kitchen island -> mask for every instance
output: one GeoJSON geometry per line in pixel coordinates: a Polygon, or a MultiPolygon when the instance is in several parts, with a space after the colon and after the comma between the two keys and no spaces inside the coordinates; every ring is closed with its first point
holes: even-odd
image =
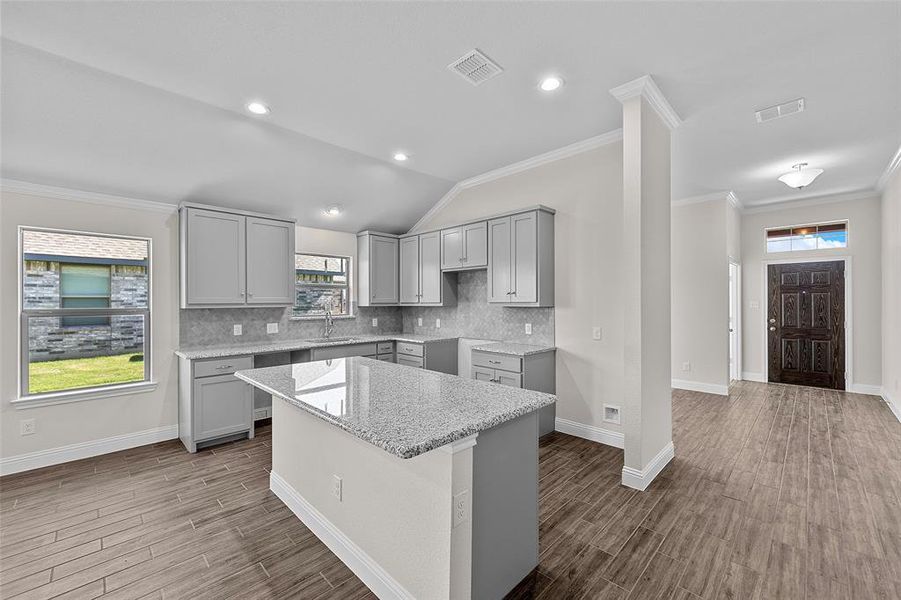
{"type": "Polygon", "coordinates": [[[235,376],[273,395],[271,490],[381,598],[455,599],[501,598],[538,564],[538,410],[555,402],[554,395],[496,385],[360,357],[355,357],[238,371],[235,376]]]}

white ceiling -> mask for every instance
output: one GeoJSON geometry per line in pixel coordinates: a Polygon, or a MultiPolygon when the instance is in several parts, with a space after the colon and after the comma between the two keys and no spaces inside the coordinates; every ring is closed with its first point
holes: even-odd
{"type": "Polygon", "coordinates": [[[186,199],[294,215],[307,225],[353,230],[368,227],[404,232],[457,181],[620,127],[621,108],[608,89],[650,73],[685,122],[674,134],[673,195],[678,199],[732,188],[745,204],[872,188],[901,141],[901,3],[561,3],[61,2],[7,2],[2,2],[2,173],[5,177],[173,202],[186,199]],[[502,76],[474,88],[444,67],[475,46],[506,68],[502,76]],[[797,193],[775,179],[801,160],[827,170],[813,185],[797,193]],[[758,126],[754,110],[802,96],[807,100],[807,112],[758,126]],[[547,95],[536,90],[538,78],[555,71],[568,82],[559,94],[547,95]],[[273,107],[265,119],[246,115],[243,104],[258,97],[273,107]],[[321,209],[336,203],[347,209],[338,219],[324,217],[321,209]],[[404,167],[390,161],[395,149],[413,156],[404,167]]]}

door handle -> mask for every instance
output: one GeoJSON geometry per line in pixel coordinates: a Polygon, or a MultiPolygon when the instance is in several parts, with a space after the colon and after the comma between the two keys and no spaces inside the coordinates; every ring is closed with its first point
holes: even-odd
{"type": "Polygon", "coordinates": [[[771,318],[770,317],[769,322],[772,324],[776,323],[776,319],[775,318],[771,318]]]}
{"type": "Polygon", "coordinates": [[[770,326],[769,329],[771,331],[776,331],[776,327],[772,326],[770,326]]]}

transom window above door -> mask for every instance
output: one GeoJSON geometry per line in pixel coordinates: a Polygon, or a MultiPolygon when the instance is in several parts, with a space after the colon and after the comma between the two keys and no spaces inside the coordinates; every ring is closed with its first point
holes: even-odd
{"type": "Polygon", "coordinates": [[[848,225],[847,221],[774,228],[766,229],[766,247],[767,253],[787,252],[846,248],[848,241],[848,225]]]}

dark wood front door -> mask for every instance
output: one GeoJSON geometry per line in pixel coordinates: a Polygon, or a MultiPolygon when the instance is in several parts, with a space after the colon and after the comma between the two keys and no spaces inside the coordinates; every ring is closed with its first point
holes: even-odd
{"type": "Polygon", "coordinates": [[[843,261],[816,262],[768,265],[768,378],[769,382],[803,385],[845,390],[845,286],[843,261]]]}

